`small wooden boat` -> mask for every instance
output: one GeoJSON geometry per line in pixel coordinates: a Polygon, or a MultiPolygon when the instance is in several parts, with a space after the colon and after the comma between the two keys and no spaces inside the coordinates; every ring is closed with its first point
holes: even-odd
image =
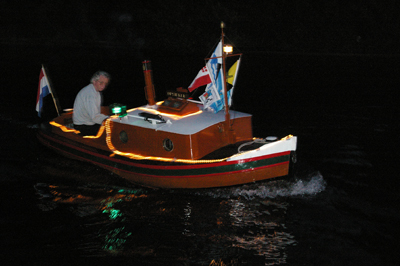
{"type": "MultiPolygon", "coordinates": [[[[150,61],[144,61],[143,66],[146,88],[145,88],[148,105],[126,110],[125,105],[115,104],[109,108],[103,107],[103,113],[112,115],[103,124],[96,136],[82,136],[72,126],[72,112],[62,114],[49,123],[43,123],[36,136],[44,145],[68,157],[92,163],[109,170],[132,182],[143,186],[161,188],[206,188],[238,185],[287,175],[295,162],[295,153],[297,145],[297,137],[290,135],[279,139],[269,138],[254,138],[252,131],[252,116],[246,113],[230,110],[229,105],[224,104],[223,111],[210,111],[203,102],[190,100],[183,89],[169,95],[168,99],[156,103],[150,61]]],[[[220,74],[225,81],[225,61],[228,54],[222,52],[220,74]]],[[[222,102],[227,103],[228,99],[226,81],[224,82],[222,102]]],[[[222,29],[221,43],[224,48],[224,35],[222,29]]]]}

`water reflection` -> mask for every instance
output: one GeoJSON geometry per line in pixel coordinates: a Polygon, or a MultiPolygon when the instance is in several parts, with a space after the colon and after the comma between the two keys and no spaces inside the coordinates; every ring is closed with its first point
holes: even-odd
{"type": "Polygon", "coordinates": [[[83,225],[89,233],[81,235],[84,240],[81,243],[80,250],[86,253],[85,256],[102,256],[100,250],[115,254],[123,250],[125,244],[132,235],[132,230],[127,226],[125,222],[127,218],[124,210],[120,208],[125,203],[131,202],[135,199],[147,197],[142,189],[109,188],[92,186],[82,187],[72,187],[60,185],[52,185],[41,183],[35,185],[36,192],[40,197],[41,201],[36,205],[43,211],[52,211],[63,206],[67,206],[69,211],[80,217],[89,217],[83,225]]]}
{"type": "Polygon", "coordinates": [[[192,210],[191,204],[189,201],[184,208],[183,211],[184,211],[183,220],[183,230],[182,234],[186,236],[194,236],[195,234],[190,231],[192,230],[189,229],[191,225],[192,226],[191,220],[191,216],[192,210]]]}
{"type": "Polygon", "coordinates": [[[128,237],[132,235],[132,232],[126,232],[125,230],[125,226],[120,227],[116,228],[109,230],[111,231],[107,231],[104,237],[104,239],[105,245],[103,245],[103,249],[107,251],[110,251],[115,252],[119,250],[122,250],[125,243],[128,237]]]}
{"type": "MultiPolygon", "coordinates": [[[[126,218],[122,210],[115,206],[119,203],[130,202],[139,196],[134,195],[135,191],[126,191],[120,189],[116,194],[109,197],[101,201],[99,208],[103,214],[107,214],[110,222],[105,228],[101,229],[99,233],[99,237],[103,239],[104,243],[101,247],[106,251],[116,253],[124,249],[124,245],[129,237],[133,234],[125,225],[124,222],[126,218]]],[[[138,197],[145,197],[145,195],[141,195],[138,197]]]]}
{"type": "MultiPolygon", "coordinates": [[[[187,262],[193,265],[236,265],[244,264],[253,265],[279,265],[287,262],[287,247],[297,243],[295,238],[285,226],[286,214],[289,207],[287,197],[279,196],[284,193],[288,196],[295,194],[312,194],[320,190],[324,183],[322,177],[318,176],[307,182],[282,183],[270,183],[269,185],[245,186],[221,189],[196,191],[162,191],[138,189],[105,188],[93,186],[78,187],[42,184],[37,184],[35,188],[39,197],[38,207],[44,212],[61,213],[69,217],[71,212],[76,216],[71,218],[81,231],[72,239],[78,243],[74,249],[83,257],[102,257],[107,256],[132,259],[170,263],[178,261],[187,262]]],[[[58,226],[64,226],[66,232],[70,229],[67,221],[60,221],[58,226]]]]}
{"type": "Polygon", "coordinates": [[[196,192],[197,195],[209,197],[220,200],[219,216],[216,221],[219,235],[216,234],[209,238],[218,245],[225,245],[225,250],[221,250],[214,248],[214,254],[210,257],[211,265],[235,264],[232,260],[232,256],[226,249],[230,249],[234,252],[244,254],[235,256],[235,260],[242,260],[243,263],[269,265],[277,265],[286,264],[288,255],[287,247],[297,245],[296,237],[285,227],[286,213],[289,207],[288,198],[293,197],[308,197],[319,193],[325,189],[326,183],[322,176],[319,172],[315,172],[301,178],[293,180],[282,180],[270,181],[227,188],[220,188],[201,191],[196,192]],[[248,251],[247,254],[242,251],[248,251]]]}
{"type": "Polygon", "coordinates": [[[289,203],[269,200],[253,201],[245,201],[238,199],[231,199],[227,202],[231,208],[229,212],[232,224],[236,229],[236,234],[232,236],[232,246],[239,247],[248,250],[254,251],[257,255],[265,257],[266,265],[277,265],[286,263],[287,254],[285,249],[290,245],[295,245],[296,243],[293,235],[285,229],[284,219],[288,204],[289,203]]]}

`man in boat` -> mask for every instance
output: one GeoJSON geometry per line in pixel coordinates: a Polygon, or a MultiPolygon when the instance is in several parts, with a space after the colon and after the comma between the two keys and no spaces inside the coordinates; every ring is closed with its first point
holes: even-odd
{"type": "Polygon", "coordinates": [[[75,99],[73,109],[73,120],[74,128],[80,131],[82,135],[96,135],[102,123],[108,116],[101,113],[102,96],[101,92],[105,90],[110,80],[110,75],[106,72],[102,71],[98,71],[91,77],[91,83],[85,87],[80,90],[75,99]]]}

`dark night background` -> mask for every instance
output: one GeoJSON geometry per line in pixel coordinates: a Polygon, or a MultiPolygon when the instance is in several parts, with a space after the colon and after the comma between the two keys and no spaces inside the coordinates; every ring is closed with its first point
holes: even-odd
{"type": "MultiPolygon", "coordinates": [[[[13,1],[3,0],[0,5],[0,58],[2,103],[0,107],[1,138],[0,185],[0,260],[15,265],[84,265],[88,258],[110,265],[218,265],[262,265],[398,265],[399,255],[395,244],[399,238],[399,182],[397,164],[399,122],[400,46],[400,1],[355,1],[268,0],[262,1],[183,1],[175,0],[153,1],[93,1],[71,0],[13,1]],[[151,59],[157,100],[164,99],[165,91],[190,84],[219,40],[221,20],[226,24],[225,34],[243,56],[233,100],[233,109],[253,114],[253,131],[255,137],[297,135],[299,170],[297,179],[191,192],[152,190],[129,185],[125,190],[113,189],[112,184],[127,185],[114,175],[97,167],[62,157],[38,143],[35,133],[39,121],[35,108],[40,68],[44,64],[62,108],[71,108],[76,94],[86,85],[94,72],[101,69],[112,74],[112,81],[104,93],[105,105],[118,102],[134,107],[145,104],[142,59],[151,59]],[[111,218],[104,211],[118,211],[122,216],[111,218]]],[[[55,116],[50,97],[45,120],[55,116]]]]}
{"type": "Polygon", "coordinates": [[[256,4],[251,1],[213,1],[209,0],[186,2],[177,0],[163,1],[62,1],[44,0],[42,1],[25,1],[21,2],[3,1],[1,9],[1,41],[3,45],[62,47],[100,47],[117,50],[124,54],[133,53],[140,54],[153,49],[163,49],[168,51],[191,52],[209,52],[203,47],[209,47],[214,44],[209,36],[215,36],[215,28],[221,20],[226,23],[228,32],[235,44],[243,50],[249,50],[298,53],[378,54],[399,54],[399,3],[395,1],[378,2],[373,0],[359,1],[342,1],[336,0],[320,2],[310,1],[266,1],[256,4]]]}
{"type": "MultiPolygon", "coordinates": [[[[231,42],[247,57],[243,62],[242,81],[256,80],[264,76],[270,93],[277,91],[276,84],[286,83],[292,87],[299,82],[309,82],[311,87],[320,81],[325,93],[331,93],[344,75],[351,78],[355,71],[368,76],[370,72],[383,71],[383,66],[394,65],[383,73],[395,77],[398,69],[400,36],[399,3],[395,1],[380,2],[371,0],[365,1],[264,1],[256,4],[251,1],[194,1],[190,3],[176,0],[166,1],[48,1],[3,2],[0,11],[0,51],[3,58],[3,84],[9,86],[22,77],[30,81],[30,86],[35,87],[40,65],[44,64],[63,108],[71,107],[74,96],[96,70],[101,69],[109,71],[114,77],[109,89],[105,93],[106,104],[121,101],[121,94],[132,95],[129,99],[123,98],[128,105],[137,105],[132,99],[143,99],[143,79],[141,71],[141,60],[146,59],[152,60],[158,99],[163,99],[165,90],[188,86],[203,64],[203,60],[209,53],[218,40],[220,32],[219,25],[222,20],[226,23],[226,34],[231,42]],[[328,72],[335,80],[335,84],[324,79],[328,72]],[[345,60],[350,66],[344,72],[341,65],[345,60]]],[[[28,94],[24,93],[26,104],[33,101],[28,94]]],[[[397,83],[398,80],[384,81],[397,83]]],[[[236,97],[241,97],[238,90],[236,97]]]]}

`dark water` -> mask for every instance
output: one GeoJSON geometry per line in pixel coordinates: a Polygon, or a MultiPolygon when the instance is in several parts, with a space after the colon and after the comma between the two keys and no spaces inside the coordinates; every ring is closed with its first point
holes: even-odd
{"type": "MultiPolygon", "coordinates": [[[[38,120],[34,109],[41,61],[46,61],[63,108],[71,107],[74,94],[86,84],[92,72],[104,66],[114,75],[113,84],[105,95],[108,100],[133,104],[144,104],[139,59],[85,53],[74,55],[74,50],[67,55],[57,51],[45,52],[42,59],[34,48],[12,53],[1,62],[3,102],[0,115],[1,131],[1,175],[0,258],[3,265],[83,265],[91,262],[106,265],[260,265],[398,265],[400,260],[396,244],[399,238],[400,217],[398,207],[399,198],[398,149],[398,115],[399,57],[284,55],[275,54],[247,55],[244,59],[236,95],[236,109],[254,114],[254,134],[259,137],[293,134],[298,136],[298,168],[294,180],[282,179],[228,188],[189,190],[157,190],[135,186],[106,171],[91,165],[62,157],[40,145],[35,136],[38,120]]],[[[181,58],[171,66],[172,58],[152,56],[156,88],[188,86],[203,62],[193,63],[189,58],[181,58]]]]}

